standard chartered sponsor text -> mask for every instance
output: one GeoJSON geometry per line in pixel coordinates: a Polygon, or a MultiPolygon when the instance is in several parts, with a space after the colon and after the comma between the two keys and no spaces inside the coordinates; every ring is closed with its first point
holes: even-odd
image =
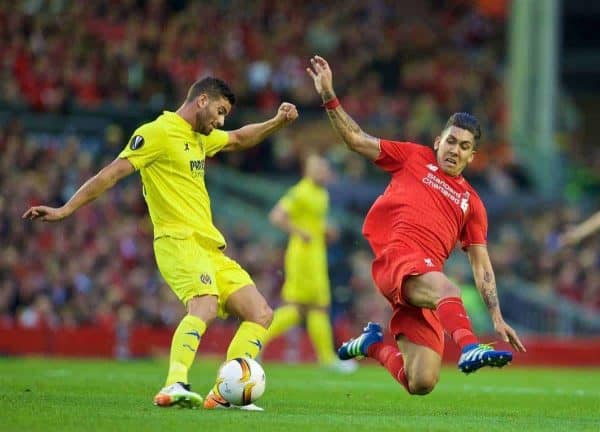
{"type": "Polygon", "coordinates": [[[453,202],[458,205],[460,204],[461,193],[457,192],[449,185],[443,180],[438,177],[432,173],[428,173],[427,176],[422,179],[422,182],[426,185],[438,190],[445,196],[453,202]]]}

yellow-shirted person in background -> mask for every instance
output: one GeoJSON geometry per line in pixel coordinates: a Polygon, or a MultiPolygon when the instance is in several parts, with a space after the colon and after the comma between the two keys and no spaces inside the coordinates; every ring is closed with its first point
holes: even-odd
{"type": "MultiPolygon", "coordinates": [[[[135,171],[140,171],[144,196],[154,228],[154,248],[157,264],[162,276],[186,307],[188,312],[175,331],[172,341],[168,374],[165,385],[153,399],[157,406],[180,406],[194,408],[202,405],[203,398],[190,390],[188,375],[201,339],[208,325],[218,316],[224,317],[231,313],[242,321],[228,348],[227,360],[238,357],[256,357],[260,352],[273,312],[246,271],[236,262],[224,255],[226,240],[213,224],[209,198],[204,181],[205,159],[221,151],[243,150],[254,146],[265,138],[296,119],[298,115],[295,105],[282,103],[274,117],[264,122],[246,125],[234,131],[220,130],[235,101],[235,96],[225,82],[217,78],[208,77],[198,81],[191,86],[184,102],[176,112],[165,111],[156,119],[139,127],[133,134],[128,144],[115,160],[87,181],[62,207],[33,206],[24,213],[23,218],[58,221],[74,213],[78,208],[95,199],[122,179],[135,171]]],[[[204,401],[204,407],[210,409],[232,407],[213,388],[204,401]]],[[[262,410],[254,405],[248,405],[243,409],[262,410]]]]}
{"type": "Polygon", "coordinates": [[[266,338],[265,343],[278,336],[305,320],[307,332],[314,348],[320,364],[342,372],[350,372],[356,369],[356,363],[352,361],[340,362],[334,352],[332,329],[329,313],[331,299],[327,260],[327,223],[329,204],[329,196],[326,186],[331,177],[331,167],[325,158],[312,154],[305,160],[304,177],[282,197],[270,213],[270,221],[277,227],[290,235],[285,257],[285,279],[281,296],[284,304],[276,310],[266,338]]]}

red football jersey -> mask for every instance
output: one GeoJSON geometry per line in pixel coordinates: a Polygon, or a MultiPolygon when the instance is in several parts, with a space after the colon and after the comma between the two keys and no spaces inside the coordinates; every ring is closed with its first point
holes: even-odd
{"type": "Polygon", "coordinates": [[[363,227],[363,234],[370,244],[377,257],[388,247],[396,246],[420,249],[438,265],[443,265],[459,239],[463,248],[476,244],[487,245],[487,216],[484,206],[476,192],[462,176],[453,177],[444,173],[437,163],[434,151],[430,148],[412,143],[380,140],[380,154],[374,163],[392,175],[391,181],[382,195],[374,202],[365,219],[363,227]]]}

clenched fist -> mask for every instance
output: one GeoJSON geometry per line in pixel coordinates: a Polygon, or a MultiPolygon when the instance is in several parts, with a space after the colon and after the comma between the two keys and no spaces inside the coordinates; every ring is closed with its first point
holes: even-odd
{"type": "Polygon", "coordinates": [[[279,107],[275,118],[281,122],[281,123],[286,124],[290,123],[297,119],[299,114],[298,113],[296,106],[292,104],[287,102],[283,102],[279,107]]]}

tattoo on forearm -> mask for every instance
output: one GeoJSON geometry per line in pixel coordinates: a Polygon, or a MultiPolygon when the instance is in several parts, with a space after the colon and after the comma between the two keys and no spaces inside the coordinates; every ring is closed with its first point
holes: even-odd
{"type": "Polygon", "coordinates": [[[343,139],[347,142],[352,134],[361,133],[361,130],[357,123],[340,107],[336,109],[327,111],[330,121],[336,131],[340,134],[343,139]]]}
{"type": "Polygon", "coordinates": [[[496,288],[496,286],[493,275],[490,271],[485,271],[483,277],[483,282],[481,288],[481,294],[484,301],[488,309],[489,310],[497,308],[499,305],[496,288]]]}
{"type": "Polygon", "coordinates": [[[491,283],[493,279],[491,273],[488,271],[487,270],[484,274],[484,278],[483,278],[486,283],[491,283]]]}
{"type": "Polygon", "coordinates": [[[324,101],[328,101],[334,98],[335,96],[335,94],[334,93],[330,91],[326,91],[322,96],[322,98],[324,101]]]}

